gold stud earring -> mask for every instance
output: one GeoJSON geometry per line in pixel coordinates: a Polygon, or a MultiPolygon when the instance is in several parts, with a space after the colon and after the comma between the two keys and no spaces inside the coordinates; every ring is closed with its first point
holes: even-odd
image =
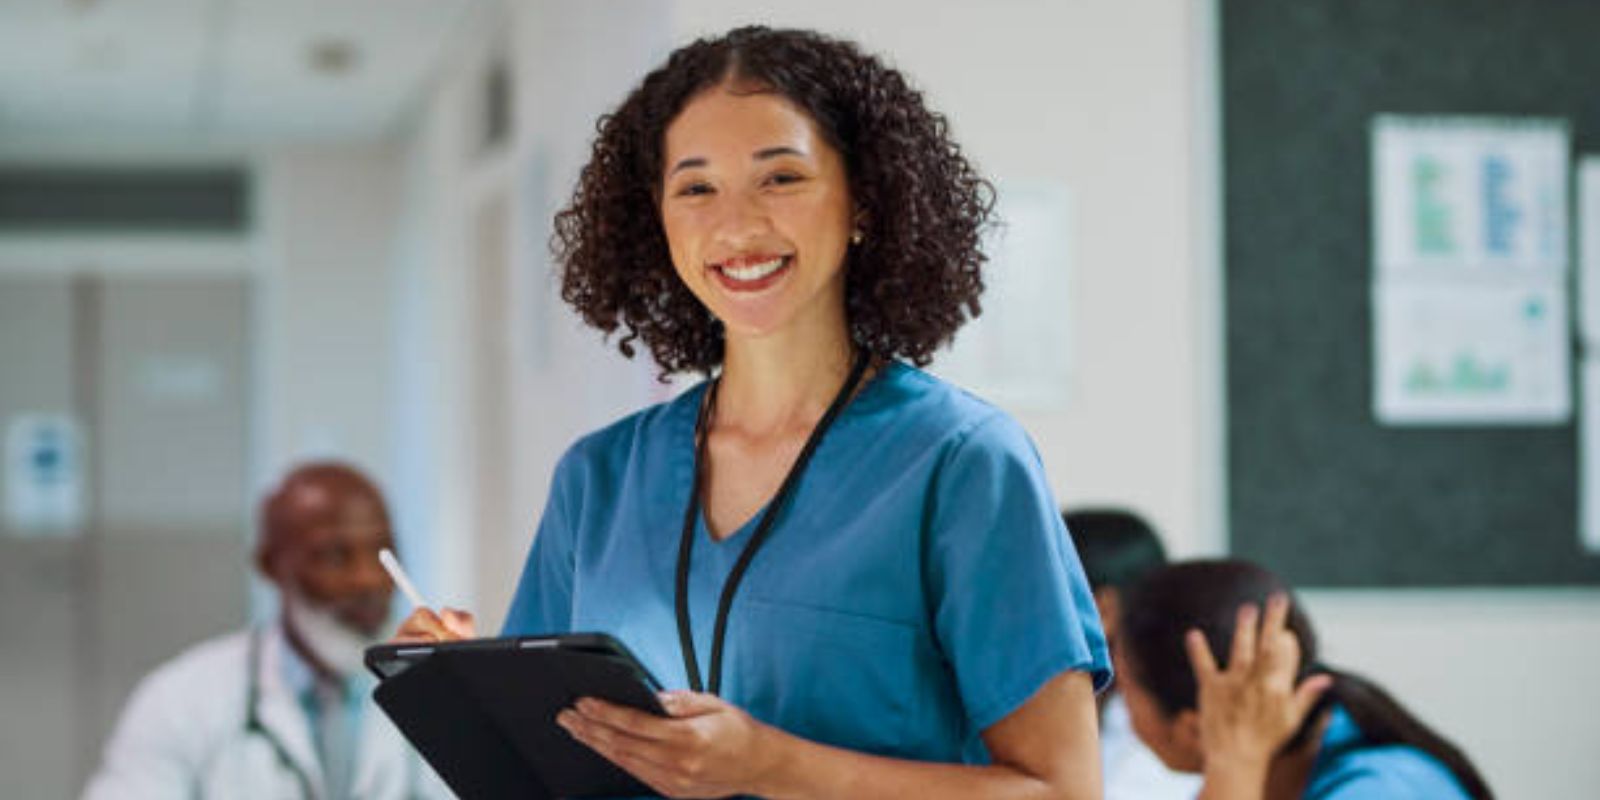
{"type": "Polygon", "coordinates": [[[850,240],[852,244],[859,245],[864,241],[865,236],[863,230],[857,229],[850,234],[850,240]]]}

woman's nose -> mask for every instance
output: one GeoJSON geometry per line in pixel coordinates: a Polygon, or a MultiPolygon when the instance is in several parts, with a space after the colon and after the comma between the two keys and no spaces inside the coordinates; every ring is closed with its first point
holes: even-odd
{"type": "Polygon", "coordinates": [[[759,241],[771,232],[771,221],[764,208],[752,196],[742,193],[727,198],[718,220],[717,237],[722,244],[737,248],[745,246],[759,241]]]}

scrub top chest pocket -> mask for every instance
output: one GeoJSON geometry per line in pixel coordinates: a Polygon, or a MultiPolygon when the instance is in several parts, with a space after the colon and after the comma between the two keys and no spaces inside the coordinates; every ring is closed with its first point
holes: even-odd
{"type": "Polygon", "coordinates": [[[814,741],[883,755],[905,755],[916,728],[916,687],[907,678],[918,655],[918,633],[912,626],[891,620],[749,594],[738,601],[731,623],[739,629],[729,640],[738,643],[737,652],[730,652],[729,690],[753,716],[768,722],[779,721],[787,731],[814,741]]]}

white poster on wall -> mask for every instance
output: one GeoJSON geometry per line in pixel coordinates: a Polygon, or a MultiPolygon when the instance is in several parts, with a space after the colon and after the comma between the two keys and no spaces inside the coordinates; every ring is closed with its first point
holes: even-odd
{"type": "Polygon", "coordinates": [[[1453,424],[1558,423],[1570,416],[1566,295],[1557,281],[1510,285],[1451,282],[1390,283],[1378,289],[1373,304],[1379,393],[1376,412],[1388,424],[1453,424]]]}
{"type": "Polygon", "coordinates": [[[67,414],[42,412],[17,415],[7,422],[5,433],[5,527],[17,535],[32,537],[75,535],[84,523],[84,479],[85,463],[81,433],[73,418],[67,414]]]}
{"type": "Polygon", "coordinates": [[[982,315],[961,328],[950,350],[938,354],[932,369],[947,379],[1008,409],[1054,411],[1067,406],[1071,380],[1071,213],[1070,194],[1064,185],[1047,181],[1008,181],[997,184],[996,216],[1000,222],[983,245],[989,259],[983,270],[986,288],[982,296],[982,315]]]}
{"type": "Polygon", "coordinates": [[[1373,263],[1371,272],[1374,410],[1379,422],[1390,425],[1558,425],[1571,417],[1570,342],[1566,287],[1567,262],[1569,133],[1563,120],[1471,117],[1409,117],[1385,115],[1372,123],[1373,263]]]}
{"type": "Polygon", "coordinates": [[[1567,182],[1569,163],[1569,134],[1565,120],[1479,117],[1420,117],[1381,115],[1373,122],[1374,250],[1377,277],[1458,276],[1467,271],[1493,275],[1563,273],[1567,265],[1567,182]]]}

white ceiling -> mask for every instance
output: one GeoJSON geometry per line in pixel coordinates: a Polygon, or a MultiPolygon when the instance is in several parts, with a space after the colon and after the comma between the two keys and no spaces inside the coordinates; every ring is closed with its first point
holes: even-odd
{"type": "Polygon", "coordinates": [[[225,141],[338,140],[373,138],[389,133],[418,99],[456,38],[469,30],[468,17],[490,0],[0,0],[0,138],[84,137],[225,141]],[[347,40],[357,53],[350,70],[331,76],[313,70],[310,52],[316,42],[347,40]]]}

